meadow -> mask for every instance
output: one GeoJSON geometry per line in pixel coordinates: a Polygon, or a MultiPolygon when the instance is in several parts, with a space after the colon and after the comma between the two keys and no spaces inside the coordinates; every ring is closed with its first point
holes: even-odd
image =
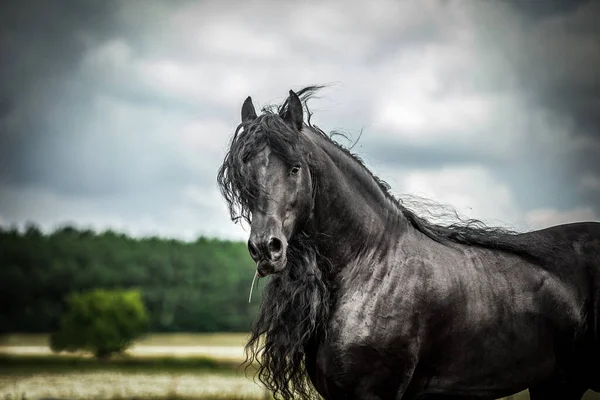
{"type": "MultiPolygon", "coordinates": [[[[220,333],[216,334],[153,334],[140,339],[125,355],[106,361],[98,361],[81,354],[54,354],[47,348],[48,336],[33,334],[0,336],[0,399],[97,399],[101,400],[190,399],[202,400],[215,399],[223,400],[238,399],[272,399],[271,395],[259,384],[253,381],[253,369],[246,371],[239,364],[244,360],[243,347],[247,334],[220,333]]],[[[504,400],[526,400],[530,397],[526,391],[504,400]]],[[[584,400],[600,400],[600,395],[588,393],[584,400]]]]}
{"type": "Polygon", "coordinates": [[[244,370],[240,365],[244,359],[243,346],[246,334],[157,334],[144,337],[122,356],[116,357],[108,361],[98,361],[83,354],[52,353],[47,346],[49,336],[36,334],[10,335],[0,336],[0,399],[38,399],[42,398],[65,399],[182,399],[263,399],[272,397],[264,388],[252,380],[253,369],[244,370]]]}

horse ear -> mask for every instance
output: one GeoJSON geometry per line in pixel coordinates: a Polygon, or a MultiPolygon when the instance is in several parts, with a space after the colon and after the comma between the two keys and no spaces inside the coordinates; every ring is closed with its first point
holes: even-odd
{"type": "Polygon", "coordinates": [[[257,118],[257,115],[250,96],[248,96],[246,100],[244,102],[242,106],[241,115],[242,122],[249,122],[257,118]]]}
{"type": "Polygon", "coordinates": [[[299,131],[302,129],[303,123],[303,109],[302,104],[299,98],[296,93],[291,90],[289,91],[288,108],[286,113],[284,116],[284,120],[299,131]]]}

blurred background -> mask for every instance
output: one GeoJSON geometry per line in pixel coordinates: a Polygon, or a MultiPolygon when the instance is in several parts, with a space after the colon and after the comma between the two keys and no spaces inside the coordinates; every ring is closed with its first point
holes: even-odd
{"type": "Polygon", "coordinates": [[[254,270],[245,245],[249,227],[232,224],[216,184],[216,173],[239,119],[242,101],[250,94],[257,108],[284,100],[288,92],[313,84],[329,84],[310,104],[313,122],[324,130],[345,133],[336,139],[356,152],[373,172],[390,184],[395,195],[418,195],[455,208],[460,215],[518,230],[532,230],[566,222],[600,221],[600,3],[593,1],[482,1],[478,0],[442,1],[210,1],[158,0],[56,1],[12,0],[0,4],[0,394],[3,398],[200,399],[270,398],[267,392],[240,368],[246,335],[260,300],[261,281],[250,304],[248,294],[254,270]]]}

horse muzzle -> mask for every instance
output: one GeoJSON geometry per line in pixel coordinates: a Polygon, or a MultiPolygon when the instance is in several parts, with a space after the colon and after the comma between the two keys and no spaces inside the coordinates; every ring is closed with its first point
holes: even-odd
{"type": "Polygon", "coordinates": [[[287,241],[272,236],[268,238],[262,239],[252,235],[248,242],[248,250],[251,257],[257,264],[257,272],[259,276],[263,277],[270,274],[281,272],[285,267],[287,263],[287,241]]]}

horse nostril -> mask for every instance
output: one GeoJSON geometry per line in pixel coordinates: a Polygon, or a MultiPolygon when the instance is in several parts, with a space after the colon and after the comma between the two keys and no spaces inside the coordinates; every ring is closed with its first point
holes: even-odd
{"type": "Polygon", "coordinates": [[[259,257],[258,250],[254,244],[249,239],[248,243],[248,247],[249,253],[252,259],[256,261],[259,257]]]}
{"type": "Polygon", "coordinates": [[[282,241],[276,238],[271,238],[269,241],[268,246],[269,250],[272,255],[278,255],[282,250],[282,241]]]}

